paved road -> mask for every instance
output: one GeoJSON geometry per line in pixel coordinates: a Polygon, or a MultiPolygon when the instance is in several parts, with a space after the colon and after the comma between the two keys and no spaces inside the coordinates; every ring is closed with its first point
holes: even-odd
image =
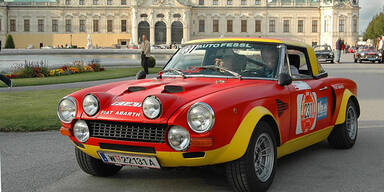
{"type": "MultiPolygon", "coordinates": [[[[0,133],[2,184],[4,192],[33,191],[63,191],[132,191],[136,192],[151,191],[231,191],[223,173],[212,168],[178,169],[164,171],[125,167],[116,177],[106,178],[91,177],[80,171],[74,158],[73,147],[66,137],[59,136],[57,131],[49,132],[21,133],[0,133]]],[[[331,76],[341,76],[354,79],[359,85],[359,99],[362,111],[358,140],[354,148],[347,150],[337,150],[330,148],[326,142],[319,143],[309,148],[282,158],[278,161],[278,170],[273,184],[269,191],[275,192],[280,191],[288,192],[307,191],[318,192],[329,191],[334,192],[367,191],[377,192],[384,190],[384,151],[382,147],[384,143],[384,115],[382,111],[384,107],[384,91],[381,84],[384,79],[384,65],[376,64],[359,64],[348,63],[336,65],[326,65],[325,67],[331,76]]]]}

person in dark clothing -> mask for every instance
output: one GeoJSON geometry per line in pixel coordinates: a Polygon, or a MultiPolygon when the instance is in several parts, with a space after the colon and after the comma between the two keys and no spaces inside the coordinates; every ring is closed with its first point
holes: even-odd
{"type": "Polygon", "coordinates": [[[336,42],[336,63],[340,63],[341,53],[342,45],[343,43],[340,37],[339,37],[337,41],[336,42]]]}
{"type": "Polygon", "coordinates": [[[141,51],[141,63],[143,67],[146,74],[149,74],[148,67],[148,60],[150,52],[150,42],[147,40],[146,35],[144,35],[142,36],[141,51]]]}
{"type": "Polygon", "coordinates": [[[7,86],[11,88],[12,86],[12,80],[5,76],[1,74],[0,75],[0,81],[4,82],[7,86]]]}

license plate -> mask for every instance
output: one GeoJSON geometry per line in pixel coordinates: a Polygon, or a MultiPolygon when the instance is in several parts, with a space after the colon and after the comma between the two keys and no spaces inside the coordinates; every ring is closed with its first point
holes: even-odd
{"type": "Polygon", "coordinates": [[[148,156],[142,156],[126,154],[118,153],[107,152],[103,152],[99,151],[98,153],[101,158],[103,162],[108,163],[123,165],[133,166],[140,167],[154,168],[161,169],[160,165],[157,160],[156,157],[148,156]]]}

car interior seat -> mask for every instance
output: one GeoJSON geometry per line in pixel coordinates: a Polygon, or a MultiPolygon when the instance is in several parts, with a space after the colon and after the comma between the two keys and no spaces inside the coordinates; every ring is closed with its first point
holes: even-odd
{"type": "Polygon", "coordinates": [[[296,54],[289,54],[288,57],[289,57],[289,61],[290,65],[291,65],[295,66],[298,70],[300,72],[299,70],[300,66],[300,56],[296,54]]]}

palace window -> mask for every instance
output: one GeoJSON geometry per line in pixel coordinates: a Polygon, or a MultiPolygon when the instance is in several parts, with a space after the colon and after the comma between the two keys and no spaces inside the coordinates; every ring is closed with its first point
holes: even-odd
{"type": "Polygon", "coordinates": [[[241,5],[247,5],[247,0],[241,0],[241,5]]]}
{"type": "Polygon", "coordinates": [[[219,20],[213,20],[213,32],[219,32],[219,20]]]}
{"type": "Polygon", "coordinates": [[[85,28],[86,20],[82,19],[79,21],[79,31],[82,32],[86,32],[86,26],[85,28]]]}
{"type": "Polygon", "coordinates": [[[339,22],[339,32],[344,32],[345,30],[344,31],[344,26],[345,20],[344,19],[340,19],[339,22]]]}
{"type": "Polygon", "coordinates": [[[204,5],[204,0],[199,0],[199,5],[204,5]]]}
{"type": "Polygon", "coordinates": [[[176,18],[181,18],[181,15],[177,13],[178,14],[174,14],[173,17],[176,18]]]}
{"type": "Polygon", "coordinates": [[[199,20],[199,32],[205,32],[205,20],[199,20]]]}
{"type": "Polygon", "coordinates": [[[255,32],[261,32],[261,20],[255,20],[255,32]]]}
{"type": "Polygon", "coordinates": [[[107,0],[107,5],[112,5],[112,0],[107,0]]]}
{"type": "Polygon", "coordinates": [[[16,32],[16,20],[14,19],[10,19],[10,32],[16,32]]]}
{"type": "Polygon", "coordinates": [[[113,21],[111,20],[107,20],[107,32],[112,32],[113,30],[113,21]]]}
{"type": "Polygon", "coordinates": [[[84,0],[79,0],[79,5],[84,5],[84,3],[85,5],[84,0]]]}
{"type": "Polygon", "coordinates": [[[127,5],[127,1],[125,0],[121,0],[121,5],[127,5]]]}
{"type": "Polygon", "coordinates": [[[98,0],[93,0],[93,5],[98,5],[98,0]]]}
{"type": "Polygon", "coordinates": [[[72,30],[71,22],[72,24],[71,19],[67,19],[66,18],[65,23],[66,32],[71,32],[72,30]]]}
{"type": "Polygon", "coordinates": [[[44,20],[42,19],[38,19],[38,32],[44,32],[44,20]]]}
{"type": "Polygon", "coordinates": [[[326,18],[324,21],[324,32],[328,32],[328,23],[326,18]]]}
{"type": "Polygon", "coordinates": [[[247,32],[247,20],[241,20],[241,32],[247,32]]]}
{"type": "Polygon", "coordinates": [[[213,5],[218,5],[218,0],[213,0],[213,5]]]}
{"type": "Polygon", "coordinates": [[[58,20],[57,19],[53,19],[52,22],[52,32],[58,32],[58,20]]]}
{"type": "Polygon", "coordinates": [[[353,31],[354,33],[358,32],[358,22],[357,18],[353,18],[353,31]]]}
{"type": "Polygon", "coordinates": [[[269,20],[269,32],[275,32],[275,20],[269,20]]]}
{"type": "Polygon", "coordinates": [[[141,14],[140,17],[145,18],[149,16],[146,14],[141,14]]]}
{"type": "Polygon", "coordinates": [[[312,31],[313,33],[317,33],[318,31],[318,20],[312,20],[312,31]]]}
{"type": "Polygon", "coordinates": [[[304,21],[302,20],[298,20],[298,32],[300,33],[305,32],[303,30],[304,26],[302,25],[304,25],[304,21]]]}
{"type": "Polygon", "coordinates": [[[126,20],[121,20],[121,32],[127,32],[127,24],[126,20]]]}
{"type": "Polygon", "coordinates": [[[30,30],[30,20],[29,19],[25,19],[24,22],[24,32],[29,32],[30,30]]]}
{"type": "Polygon", "coordinates": [[[288,33],[289,33],[289,20],[283,20],[283,32],[288,33]]]}
{"type": "Polygon", "coordinates": [[[261,5],[261,0],[255,0],[255,5],[261,5]]]}
{"type": "Polygon", "coordinates": [[[232,0],[227,0],[227,5],[232,5],[232,0]]]}
{"type": "Polygon", "coordinates": [[[157,18],[164,18],[164,14],[161,14],[161,13],[157,15],[157,18]]]}
{"type": "Polygon", "coordinates": [[[233,32],[233,21],[231,20],[227,20],[227,32],[233,32]]]}
{"type": "Polygon", "coordinates": [[[71,0],[65,0],[65,5],[70,5],[71,4],[71,0]]]}
{"type": "Polygon", "coordinates": [[[93,20],[93,32],[99,32],[99,20],[93,20]]]}

